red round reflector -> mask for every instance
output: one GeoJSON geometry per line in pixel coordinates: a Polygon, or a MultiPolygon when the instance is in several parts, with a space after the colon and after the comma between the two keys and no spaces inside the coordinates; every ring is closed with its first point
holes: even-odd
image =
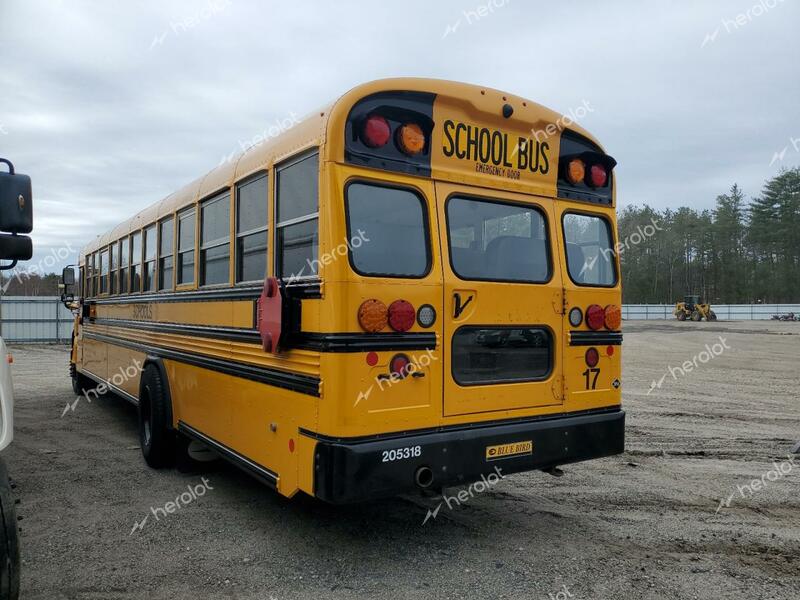
{"type": "Polygon", "coordinates": [[[590,186],[595,187],[603,187],[606,183],[608,175],[605,166],[597,164],[591,167],[589,173],[589,182],[590,186]]]}
{"type": "Polygon", "coordinates": [[[370,147],[375,148],[383,146],[388,142],[391,136],[391,128],[388,122],[384,117],[377,115],[370,115],[365,122],[362,131],[362,139],[365,144],[370,147]]]}
{"type": "Polygon", "coordinates": [[[613,356],[615,351],[613,346],[609,345],[606,349],[606,353],[609,357],[613,356]]]}
{"type": "Polygon", "coordinates": [[[390,371],[392,375],[402,378],[408,374],[408,368],[410,364],[409,358],[403,354],[397,354],[390,360],[390,371]]]}
{"type": "Polygon", "coordinates": [[[599,354],[596,348],[592,347],[586,350],[585,357],[585,361],[587,365],[591,368],[595,367],[599,361],[599,354]]]}
{"type": "Polygon", "coordinates": [[[605,317],[605,313],[604,308],[596,304],[593,304],[588,307],[585,314],[586,323],[590,329],[597,330],[601,329],[604,325],[605,317]]]}
{"type": "Polygon", "coordinates": [[[377,353],[373,351],[374,352],[369,352],[366,356],[366,363],[370,366],[375,366],[378,362],[379,357],[377,353]]]}
{"type": "Polygon", "coordinates": [[[401,332],[408,331],[413,325],[416,319],[416,312],[413,306],[408,302],[404,300],[396,300],[389,305],[388,312],[388,319],[390,327],[396,331],[401,332]]]}
{"type": "Polygon", "coordinates": [[[295,443],[293,439],[290,438],[288,442],[288,447],[290,452],[294,452],[295,447],[295,443]]]}

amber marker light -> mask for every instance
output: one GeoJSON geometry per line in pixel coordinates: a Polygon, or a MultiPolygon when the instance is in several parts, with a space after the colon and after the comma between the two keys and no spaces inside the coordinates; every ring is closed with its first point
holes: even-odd
{"type": "Polygon", "coordinates": [[[621,310],[619,306],[613,304],[605,307],[604,312],[604,323],[606,328],[610,330],[616,330],[620,328],[621,324],[621,310]]]}
{"type": "Polygon", "coordinates": [[[367,332],[374,333],[381,331],[388,325],[388,310],[385,304],[379,300],[375,299],[368,299],[361,304],[358,310],[358,320],[361,327],[367,332]]]}
{"type": "Polygon", "coordinates": [[[585,165],[582,159],[575,158],[568,162],[566,173],[566,178],[572,185],[577,184],[584,180],[585,174],[585,165]]]}
{"type": "Polygon", "coordinates": [[[403,152],[408,155],[415,155],[420,153],[424,149],[425,143],[425,135],[421,127],[415,123],[406,123],[398,131],[397,137],[398,145],[403,152]]]}

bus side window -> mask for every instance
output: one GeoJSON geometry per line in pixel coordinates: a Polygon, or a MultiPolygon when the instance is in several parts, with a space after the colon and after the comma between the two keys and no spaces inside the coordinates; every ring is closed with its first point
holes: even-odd
{"type": "Polygon", "coordinates": [[[252,179],[236,185],[236,282],[263,281],[266,273],[267,252],[268,188],[267,174],[262,174],[252,179]]]}
{"type": "Polygon", "coordinates": [[[155,290],[155,267],[157,236],[155,225],[151,225],[144,230],[144,257],[143,280],[142,291],[148,292],[155,290]]]}
{"type": "Polygon", "coordinates": [[[230,194],[227,190],[205,201],[201,205],[200,285],[229,284],[230,240],[230,194]]]}
{"type": "Polygon", "coordinates": [[[142,270],[141,266],[142,258],[142,242],[141,244],[142,235],[140,231],[136,231],[131,238],[131,279],[130,292],[141,292],[142,274],[142,270]]]}
{"type": "Polygon", "coordinates": [[[195,210],[192,208],[178,214],[178,248],[177,281],[178,285],[184,285],[194,283],[195,253],[195,210]]]}
{"type": "Polygon", "coordinates": [[[283,165],[276,168],[276,277],[292,279],[317,276],[318,271],[318,225],[319,163],[317,152],[298,159],[291,159],[283,165]]]}
{"type": "Polygon", "coordinates": [[[119,262],[120,266],[119,275],[119,293],[128,293],[129,265],[130,254],[129,245],[129,238],[125,237],[119,241],[119,262]]]}
{"type": "Polygon", "coordinates": [[[174,219],[170,217],[161,221],[159,229],[158,283],[160,290],[168,290],[173,288],[173,276],[174,272],[173,265],[174,219]]]}

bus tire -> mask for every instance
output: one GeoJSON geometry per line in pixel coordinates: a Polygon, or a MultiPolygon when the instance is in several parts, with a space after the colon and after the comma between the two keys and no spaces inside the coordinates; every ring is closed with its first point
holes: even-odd
{"type": "Polygon", "coordinates": [[[717,317],[713,310],[711,311],[710,311],[708,316],[708,320],[712,321],[716,321],[717,319],[717,317]]]}
{"type": "Polygon", "coordinates": [[[98,385],[95,382],[84,375],[75,371],[71,377],[72,389],[76,396],[79,396],[93,389],[98,385]]]}
{"type": "Polygon", "coordinates": [[[166,383],[156,365],[150,364],[145,367],[141,380],[139,399],[139,434],[141,450],[146,463],[152,468],[157,469],[168,467],[173,464],[175,447],[175,433],[172,429],[170,421],[169,398],[166,392],[166,383]]]}
{"type": "Polygon", "coordinates": [[[680,321],[685,321],[686,319],[686,314],[683,312],[679,312],[677,315],[677,319],[680,321]]]}

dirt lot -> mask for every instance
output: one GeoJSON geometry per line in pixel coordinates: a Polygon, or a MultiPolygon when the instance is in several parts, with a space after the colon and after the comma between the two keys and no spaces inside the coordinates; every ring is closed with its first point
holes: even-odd
{"type": "Polygon", "coordinates": [[[427,510],[442,499],[409,497],[344,508],[325,506],[305,497],[287,501],[226,465],[204,475],[211,489],[156,521],[151,512],[201,482],[201,475],[153,471],[145,467],[138,448],[134,407],[114,397],[79,403],[62,417],[65,406],[74,399],[67,374],[67,352],[59,347],[15,347],[16,440],[4,454],[17,485],[22,532],[23,599],[124,599],[455,598],[795,598],[800,598],[800,477],[786,456],[800,436],[798,409],[800,323],[626,323],[623,388],[628,420],[626,455],[567,467],[562,479],[541,473],[511,475],[455,510],[443,509],[423,526],[427,510]],[[673,368],[696,358],[697,367],[683,374],[673,368]],[[131,530],[150,513],[141,530],[131,530]]]}

